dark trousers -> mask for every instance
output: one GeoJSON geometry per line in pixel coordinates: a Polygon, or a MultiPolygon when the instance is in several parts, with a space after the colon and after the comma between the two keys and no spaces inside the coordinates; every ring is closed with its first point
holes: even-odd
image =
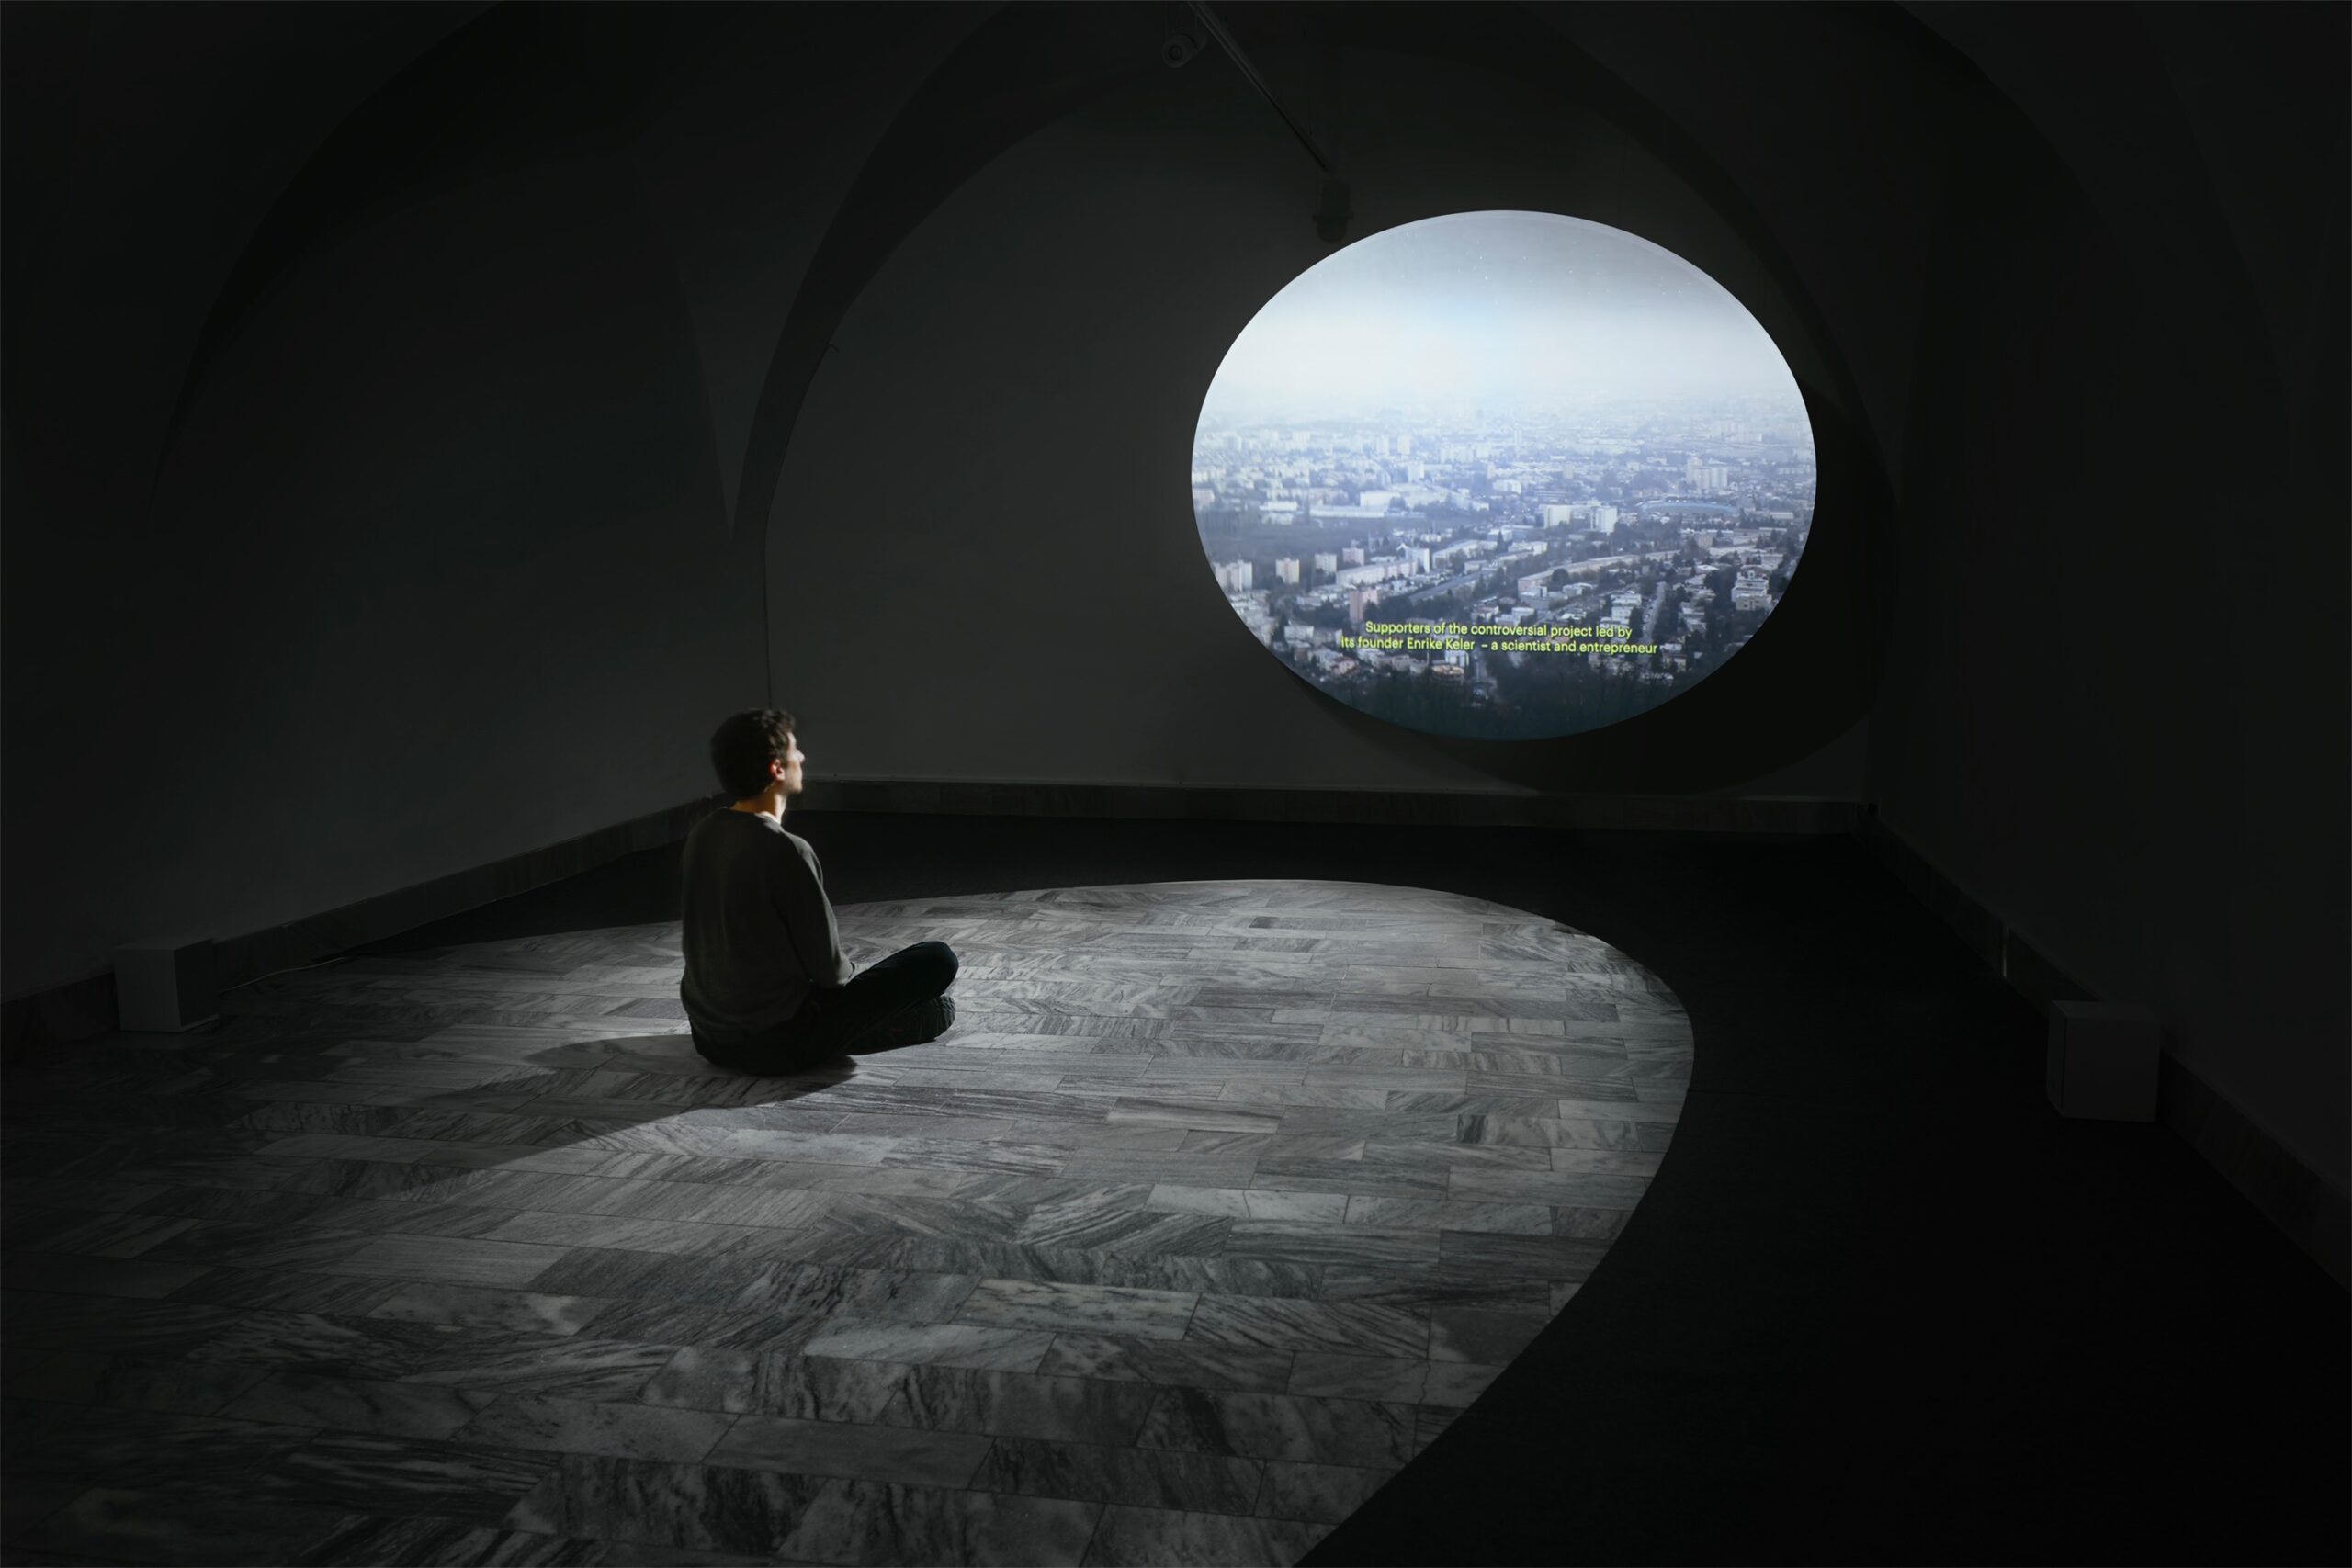
{"type": "Polygon", "coordinates": [[[910,945],[861,971],[844,987],[813,990],[792,1017],[764,1036],[728,1040],[694,1028],[695,1049],[714,1065],[765,1076],[783,1075],[844,1054],[925,1043],[936,1036],[936,1010],[930,1005],[952,986],[960,964],[947,944],[933,941],[910,945]]]}

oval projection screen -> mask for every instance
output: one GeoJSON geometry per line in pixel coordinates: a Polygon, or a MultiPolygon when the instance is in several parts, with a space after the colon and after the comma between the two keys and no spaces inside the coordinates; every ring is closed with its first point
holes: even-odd
{"type": "Polygon", "coordinates": [[[1733,659],[1781,601],[1812,526],[1816,469],[1813,434],[1794,375],[1763,328],[1722,286],[1668,250],[1603,224],[1543,212],[1491,211],[1442,216],[1385,231],[1340,250],[1287,285],[1244,328],[1214,378],[1196,429],[1191,486],[1199,536],[1221,592],[1250,634],[1303,681],[1357,710],[1423,731],[1482,739],[1557,738],[1621,721],[1668,702],[1733,659]]]}

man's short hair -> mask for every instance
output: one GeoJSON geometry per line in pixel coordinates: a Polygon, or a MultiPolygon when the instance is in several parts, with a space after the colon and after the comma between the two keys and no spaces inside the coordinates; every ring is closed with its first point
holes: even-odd
{"type": "Polygon", "coordinates": [[[763,794],[772,782],[768,763],[786,760],[797,728],[793,716],[779,709],[763,708],[739,712],[723,720],[710,739],[710,759],[722,787],[737,801],[763,794]]]}

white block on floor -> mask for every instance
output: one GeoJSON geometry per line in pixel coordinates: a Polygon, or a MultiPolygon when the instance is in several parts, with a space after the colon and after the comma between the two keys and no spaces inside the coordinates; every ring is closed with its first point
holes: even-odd
{"type": "Polygon", "coordinates": [[[2052,1007],[2045,1089],[2052,1102],[2065,1117],[2149,1122],[2155,1120],[2161,1031],[2154,1014],[2144,1007],[2129,1004],[2059,1001],[2052,1007]]]}
{"type": "Polygon", "coordinates": [[[119,1027],[125,1032],[181,1032],[209,1022],[217,1018],[217,989],[214,945],[209,938],[131,943],[114,949],[119,1027]]]}

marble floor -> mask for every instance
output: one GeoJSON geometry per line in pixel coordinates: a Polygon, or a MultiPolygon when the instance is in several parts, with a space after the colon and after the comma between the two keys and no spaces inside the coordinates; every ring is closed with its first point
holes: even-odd
{"type": "Polygon", "coordinates": [[[1037,891],[843,907],[843,945],[861,962],[930,937],[961,956],[957,1023],[944,1040],[767,1080],[715,1073],[684,1037],[675,924],[619,928],[344,960],[237,989],[212,1032],[106,1037],[47,1050],[11,1067],[5,1099],[5,1525],[8,1562],[472,1563],[1292,1562],[1431,1441],[1577,1293],[1668,1149],[1692,1058],[1688,1020],[1657,978],[1598,940],[1496,903],[1412,888],[1335,882],[1222,881],[1037,891]]]}

